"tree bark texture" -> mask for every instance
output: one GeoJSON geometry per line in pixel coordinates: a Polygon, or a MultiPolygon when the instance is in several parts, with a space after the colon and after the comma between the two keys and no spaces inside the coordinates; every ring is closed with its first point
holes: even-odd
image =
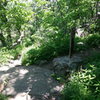
{"type": "Polygon", "coordinates": [[[76,27],[73,27],[71,31],[70,37],[70,41],[69,54],[70,59],[71,58],[74,52],[74,46],[75,42],[74,44],[75,40],[76,27]]]}

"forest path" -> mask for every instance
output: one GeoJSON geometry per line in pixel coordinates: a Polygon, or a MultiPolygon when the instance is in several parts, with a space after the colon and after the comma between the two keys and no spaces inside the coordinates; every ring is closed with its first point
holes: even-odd
{"type": "Polygon", "coordinates": [[[51,74],[53,74],[53,71],[49,70],[51,69],[44,68],[40,66],[34,66],[36,65],[25,67],[26,66],[21,66],[20,59],[18,60],[13,60],[11,61],[6,65],[2,67],[0,67],[0,78],[3,80],[5,80],[5,83],[6,85],[2,93],[8,96],[9,96],[9,100],[60,100],[60,91],[61,91],[63,87],[64,86],[60,84],[55,80],[51,77],[51,74]]]}
{"type": "MultiPolygon", "coordinates": [[[[51,74],[53,74],[53,71],[49,69],[53,66],[44,65],[38,66],[35,65],[31,66],[22,66],[21,64],[21,60],[19,59],[17,60],[12,60],[7,64],[4,66],[0,67],[0,79],[5,81],[6,86],[5,87],[2,93],[8,96],[9,96],[9,100],[61,100],[60,97],[60,92],[63,88],[63,85],[59,83],[51,77],[51,74]]],[[[81,57],[85,58],[92,55],[93,53],[100,52],[100,48],[98,49],[91,49],[87,51],[81,52],[83,53],[76,54],[76,56],[83,56],[81,57]]]]}

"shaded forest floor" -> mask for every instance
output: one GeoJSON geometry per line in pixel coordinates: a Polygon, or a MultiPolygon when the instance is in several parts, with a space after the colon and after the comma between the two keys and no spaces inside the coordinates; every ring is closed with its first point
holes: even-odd
{"type": "MultiPolygon", "coordinates": [[[[9,61],[9,63],[4,65],[1,67],[0,68],[0,78],[4,80],[2,81],[5,81],[5,87],[2,93],[8,96],[9,98],[9,100],[60,100],[60,93],[62,90],[64,85],[59,83],[59,82],[52,78],[51,76],[53,73],[52,69],[51,71],[50,69],[51,65],[49,64],[38,66],[35,65],[31,66],[22,66],[21,63],[21,59],[16,59],[18,60],[13,60],[9,61]]],[[[74,55],[80,56],[84,58],[85,58],[91,55],[96,52],[100,52],[100,49],[90,49],[90,50],[82,52],[78,54],[76,54],[74,55]]]]}
{"type": "Polygon", "coordinates": [[[44,68],[42,67],[44,66],[33,66],[35,65],[26,67],[25,66],[21,66],[20,59],[18,60],[13,60],[9,62],[9,63],[2,67],[0,67],[0,78],[4,80],[5,82],[6,80],[6,85],[2,93],[10,97],[9,100],[60,100],[59,96],[57,95],[60,95],[60,91],[61,91],[63,87],[64,86],[60,84],[50,76],[54,73],[50,69],[44,68]]]}

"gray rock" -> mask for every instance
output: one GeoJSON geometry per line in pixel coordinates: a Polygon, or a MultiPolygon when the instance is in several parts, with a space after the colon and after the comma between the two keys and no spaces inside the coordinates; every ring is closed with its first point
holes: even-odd
{"type": "Polygon", "coordinates": [[[73,56],[72,58],[69,58],[69,67],[73,70],[78,70],[80,68],[82,61],[83,61],[81,57],[77,56],[73,56]]]}
{"type": "Polygon", "coordinates": [[[40,66],[45,64],[49,62],[46,60],[41,60],[39,63],[40,66]]]}
{"type": "Polygon", "coordinates": [[[71,70],[78,70],[78,68],[79,68],[82,61],[81,57],[75,56],[74,56],[71,58],[70,58],[66,56],[62,57],[59,57],[54,59],[53,62],[53,67],[55,74],[62,76],[63,75],[67,75],[70,71],[71,70]]]}

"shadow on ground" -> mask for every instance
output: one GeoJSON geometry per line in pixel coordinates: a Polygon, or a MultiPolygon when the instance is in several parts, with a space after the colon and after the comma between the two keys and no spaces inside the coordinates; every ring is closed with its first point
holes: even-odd
{"type": "Polygon", "coordinates": [[[9,100],[19,100],[18,98],[20,97],[20,100],[60,100],[59,99],[60,92],[59,94],[60,90],[61,92],[62,87],[58,82],[51,77],[51,73],[52,75],[53,73],[52,71],[48,69],[35,66],[26,67],[20,66],[16,66],[18,67],[13,67],[6,71],[0,71],[1,75],[1,78],[5,80],[6,80],[6,86],[3,92],[3,94],[9,95],[12,98],[9,100]],[[22,96],[24,99],[21,98],[22,96]],[[23,95],[24,93],[24,97],[23,95]]]}

